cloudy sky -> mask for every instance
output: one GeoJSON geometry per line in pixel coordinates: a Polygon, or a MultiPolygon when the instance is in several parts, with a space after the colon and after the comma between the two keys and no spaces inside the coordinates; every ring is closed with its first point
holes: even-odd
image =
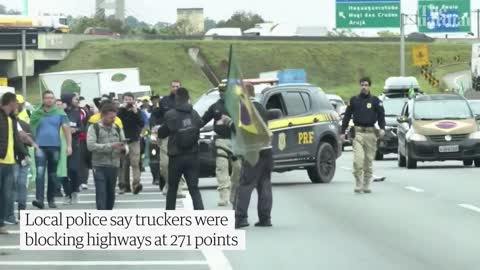
{"type": "MultiPolygon", "coordinates": [[[[205,16],[218,20],[227,18],[237,10],[253,11],[262,15],[265,20],[298,25],[325,26],[332,28],[335,26],[335,0],[300,0],[290,1],[268,0],[237,0],[235,1],[215,0],[126,0],[126,13],[141,19],[149,23],[155,23],[159,21],[170,22],[174,22],[176,18],[176,8],[197,7],[204,8],[205,16]]],[[[95,0],[30,0],[29,11],[32,15],[44,12],[53,13],[59,13],[75,15],[90,15],[94,14],[95,0]]],[[[402,0],[402,12],[409,14],[415,14],[417,7],[417,0],[402,0]]],[[[23,0],[0,0],[0,4],[6,5],[9,8],[21,10],[23,0]]],[[[471,0],[471,5],[472,9],[480,9],[480,0],[471,0]]],[[[472,30],[476,33],[476,23],[473,23],[472,30]]],[[[409,27],[408,32],[415,31],[415,28],[409,27]]],[[[472,21],[476,21],[476,15],[472,15],[472,21]]]]}

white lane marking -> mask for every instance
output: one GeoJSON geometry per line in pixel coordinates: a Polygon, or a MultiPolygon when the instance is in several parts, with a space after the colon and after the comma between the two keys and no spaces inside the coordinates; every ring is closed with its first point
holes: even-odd
{"type": "Polygon", "coordinates": [[[7,231],[9,235],[10,234],[18,234],[21,232],[17,230],[13,231],[7,231]]]}
{"type": "MultiPolygon", "coordinates": [[[[224,251],[218,250],[204,250],[202,249],[201,251],[206,259],[208,265],[210,270],[233,270],[233,269],[228,259],[223,252],[224,251]]],[[[193,210],[193,203],[191,199],[190,194],[187,193],[185,199],[183,199],[183,202],[185,209],[189,210],[193,210]]]]}
{"type": "Polygon", "coordinates": [[[422,189],[411,186],[406,186],[405,189],[415,192],[419,193],[423,193],[425,191],[422,189]]]}
{"type": "Polygon", "coordinates": [[[48,266],[52,265],[57,266],[128,266],[149,265],[147,266],[156,265],[207,265],[207,261],[145,261],[141,261],[136,261],[0,261],[0,265],[9,266],[37,266],[35,265],[44,266],[48,266]]]}
{"type": "MultiPolygon", "coordinates": [[[[353,171],[353,169],[348,167],[342,166],[340,168],[347,171],[353,171]]],[[[379,176],[372,174],[372,178],[375,179],[376,179],[385,178],[380,176],[379,176]]]]}
{"type": "Polygon", "coordinates": [[[466,209],[474,211],[478,213],[480,213],[480,208],[470,204],[458,204],[458,206],[466,209]]]}
{"type": "MultiPolygon", "coordinates": [[[[145,192],[141,193],[137,194],[139,195],[135,195],[132,193],[118,194],[118,196],[132,196],[149,195],[163,195],[163,193],[161,192],[145,192]]],[[[93,197],[97,195],[94,193],[79,193],[79,197],[93,197]]],[[[28,195],[28,198],[34,198],[37,196],[33,194],[34,195],[28,195]]]]}
{"type": "Polygon", "coordinates": [[[210,270],[233,270],[233,269],[230,263],[227,258],[221,250],[202,250],[202,252],[206,259],[209,266],[210,270]]]}
{"type": "MultiPolygon", "coordinates": [[[[153,199],[149,200],[115,200],[115,203],[143,203],[160,202],[166,202],[166,200],[162,199],[153,199]]],[[[81,201],[77,203],[80,204],[89,204],[96,203],[96,201],[81,201]]]]}
{"type": "Polygon", "coordinates": [[[0,246],[0,250],[13,250],[20,249],[20,246],[0,246]]]}

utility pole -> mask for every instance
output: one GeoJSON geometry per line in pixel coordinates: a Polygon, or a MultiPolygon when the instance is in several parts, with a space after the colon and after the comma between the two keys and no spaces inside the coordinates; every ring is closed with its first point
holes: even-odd
{"type": "Polygon", "coordinates": [[[405,76],[405,17],[404,19],[405,14],[403,13],[401,13],[400,22],[400,39],[401,37],[400,44],[400,76],[405,76]]]}
{"type": "Polygon", "coordinates": [[[478,9],[476,10],[477,16],[477,38],[480,39],[480,9],[478,9]]]}
{"type": "Polygon", "coordinates": [[[23,0],[23,9],[22,13],[24,13],[21,15],[28,16],[28,0],[23,0]]]}
{"type": "Polygon", "coordinates": [[[27,93],[27,87],[26,68],[26,31],[24,28],[22,31],[22,94],[26,99],[27,93]]]}

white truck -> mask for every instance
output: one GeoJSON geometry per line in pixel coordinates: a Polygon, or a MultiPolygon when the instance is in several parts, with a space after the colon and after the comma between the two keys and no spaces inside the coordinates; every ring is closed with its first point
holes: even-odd
{"type": "Polygon", "coordinates": [[[53,32],[64,33],[69,33],[70,29],[68,25],[67,17],[63,16],[34,16],[12,15],[0,15],[0,31],[4,28],[15,28],[30,27],[53,32]]]}
{"type": "Polygon", "coordinates": [[[241,28],[213,28],[208,31],[205,34],[206,37],[219,36],[242,36],[242,32],[241,28]]]}
{"type": "Polygon", "coordinates": [[[136,97],[151,96],[151,86],[140,85],[140,76],[138,68],[122,68],[120,69],[79,70],[40,74],[40,91],[49,90],[53,91],[56,97],[60,98],[61,94],[66,93],[78,93],[85,98],[88,104],[93,104],[93,99],[99,97],[112,94],[116,98],[121,99],[123,94],[127,92],[133,93],[136,97]]]}
{"type": "Polygon", "coordinates": [[[472,88],[476,91],[480,91],[480,43],[476,43],[472,45],[471,68],[472,80],[472,88]]]}

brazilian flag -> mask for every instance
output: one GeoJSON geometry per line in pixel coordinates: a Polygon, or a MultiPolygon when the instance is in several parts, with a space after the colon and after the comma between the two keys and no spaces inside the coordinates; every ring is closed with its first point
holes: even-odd
{"type": "Polygon", "coordinates": [[[235,132],[232,136],[232,148],[234,155],[241,157],[251,165],[253,166],[258,162],[260,149],[270,145],[271,133],[267,126],[267,123],[264,122],[253,104],[244,86],[242,73],[233,51],[233,45],[230,49],[229,64],[227,84],[227,89],[225,93],[225,107],[233,122],[235,132]]]}
{"type": "Polygon", "coordinates": [[[459,87],[458,94],[463,97],[465,96],[465,88],[462,80],[459,85],[459,87]]]}
{"type": "Polygon", "coordinates": [[[413,98],[415,96],[415,92],[412,84],[411,87],[409,89],[408,94],[409,98],[413,98]]]}

